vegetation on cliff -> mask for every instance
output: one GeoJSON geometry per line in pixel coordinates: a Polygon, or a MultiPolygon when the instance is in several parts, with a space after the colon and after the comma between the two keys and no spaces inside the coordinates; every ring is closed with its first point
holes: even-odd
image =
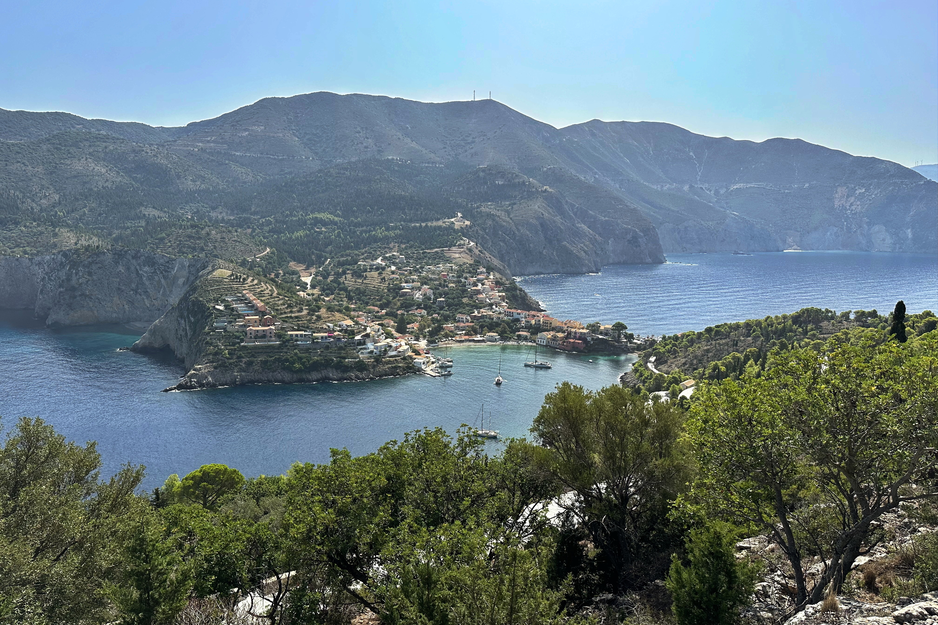
{"type": "MultiPolygon", "coordinates": [[[[699,332],[691,331],[663,337],[651,348],[646,351],[623,381],[630,386],[639,387],[649,392],[666,391],[688,379],[713,381],[738,378],[745,374],[758,375],[774,350],[786,350],[792,347],[818,347],[839,333],[849,331],[851,337],[868,337],[879,340],[887,339],[895,315],[880,315],[876,310],[836,312],[828,309],[806,308],[793,313],[708,327],[699,332]],[[653,366],[659,373],[653,372],[646,364],[653,358],[653,366]]],[[[938,318],[929,310],[905,318],[902,305],[903,321],[909,332],[920,335],[933,331],[938,325],[938,318]]]]}

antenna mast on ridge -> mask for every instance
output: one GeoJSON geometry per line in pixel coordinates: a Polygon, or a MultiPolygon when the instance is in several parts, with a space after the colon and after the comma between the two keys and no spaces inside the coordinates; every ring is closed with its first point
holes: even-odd
{"type": "Polygon", "coordinates": [[[473,90],[473,101],[477,100],[476,99],[476,92],[477,91],[473,90]]]}

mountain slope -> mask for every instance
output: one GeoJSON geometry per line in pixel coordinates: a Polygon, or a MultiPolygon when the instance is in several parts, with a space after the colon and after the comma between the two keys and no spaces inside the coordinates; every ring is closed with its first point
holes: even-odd
{"type": "MultiPolygon", "coordinates": [[[[174,129],[86,119],[67,114],[0,110],[0,177],[5,193],[0,214],[39,221],[53,215],[65,226],[109,233],[153,219],[241,219],[262,219],[278,228],[281,241],[294,230],[313,234],[292,237],[295,245],[320,245],[323,214],[331,214],[368,240],[360,221],[389,220],[399,228],[464,212],[474,225],[468,232],[516,272],[587,271],[607,262],[662,262],[662,251],[759,251],[789,248],[938,252],[938,184],[892,162],[854,156],[798,140],[774,139],[759,143],[698,135],[667,123],[591,121],[557,130],[492,100],[430,104],[380,96],[315,93],[285,98],[267,98],[218,117],[174,129]]],[[[331,240],[354,240],[337,231],[331,240]]]]}
{"type": "Polygon", "coordinates": [[[739,232],[737,249],[753,251],[793,246],[809,249],[846,249],[870,251],[938,251],[938,186],[896,163],[873,158],[857,157],[799,140],[773,139],[758,143],[700,136],[670,124],[593,121],[563,129],[577,160],[569,163],[571,169],[637,202],[649,215],[661,233],[666,250],[708,251],[692,248],[694,227],[711,227],[716,235],[739,232]]]}
{"type": "Polygon", "coordinates": [[[938,164],[931,164],[929,165],[921,165],[913,167],[912,169],[930,180],[938,181],[938,164]]]}
{"type": "Polygon", "coordinates": [[[177,128],[153,127],[142,123],[132,122],[118,122],[96,119],[86,119],[69,113],[59,112],[34,112],[18,110],[8,110],[0,108],[0,141],[31,141],[62,132],[73,131],[93,132],[117,137],[140,143],[160,143],[181,135],[184,130],[177,128]]]}

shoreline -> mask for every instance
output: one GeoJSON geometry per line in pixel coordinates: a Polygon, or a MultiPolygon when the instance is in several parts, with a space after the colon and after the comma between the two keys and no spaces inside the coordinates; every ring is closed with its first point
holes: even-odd
{"type": "Polygon", "coordinates": [[[186,392],[192,392],[248,386],[304,385],[357,383],[365,383],[373,381],[406,377],[421,373],[416,371],[398,374],[359,379],[332,379],[312,380],[282,381],[273,382],[267,381],[252,381],[229,384],[220,384],[202,385],[179,388],[185,379],[184,375],[177,384],[161,390],[162,393],[186,392]]]}
{"type": "MultiPolygon", "coordinates": [[[[485,341],[462,341],[458,342],[452,341],[450,342],[441,342],[432,347],[428,345],[425,350],[430,351],[435,349],[456,347],[479,346],[514,347],[534,347],[538,345],[532,341],[489,342],[485,341]]],[[[642,350],[632,351],[626,347],[621,350],[575,351],[569,351],[541,345],[541,348],[556,353],[590,355],[598,355],[621,356],[632,354],[638,354],[642,350]]]]}

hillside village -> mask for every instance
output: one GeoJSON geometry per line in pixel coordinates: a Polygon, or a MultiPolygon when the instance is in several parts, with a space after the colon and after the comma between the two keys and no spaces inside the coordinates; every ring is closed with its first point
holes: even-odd
{"type": "Polygon", "coordinates": [[[232,269],[218,269],[203,285],[203,299],[211,305],[212,317],[205,330],[205,355],[198,367],[227,368],[241,364],[290,367],[293,371],[310,370],[328,356],[332,364],[337,357],[359,372],[390,359],[406,359],[417,371],[433,375],[449,375],[428,350],[442,344],[520,342],[571,352],[628,350],[633,337],[624,324],[583,323],[577,320],[559,320],[542,311],[530,310],[530,300],[513,282],[490,268],[462,259],[421,251],[412,259],[397,251],[375,257],[353,262],[346,260],[328,263],[314,271],[297,270],[300,280],[265,278],[232,269]]]}

